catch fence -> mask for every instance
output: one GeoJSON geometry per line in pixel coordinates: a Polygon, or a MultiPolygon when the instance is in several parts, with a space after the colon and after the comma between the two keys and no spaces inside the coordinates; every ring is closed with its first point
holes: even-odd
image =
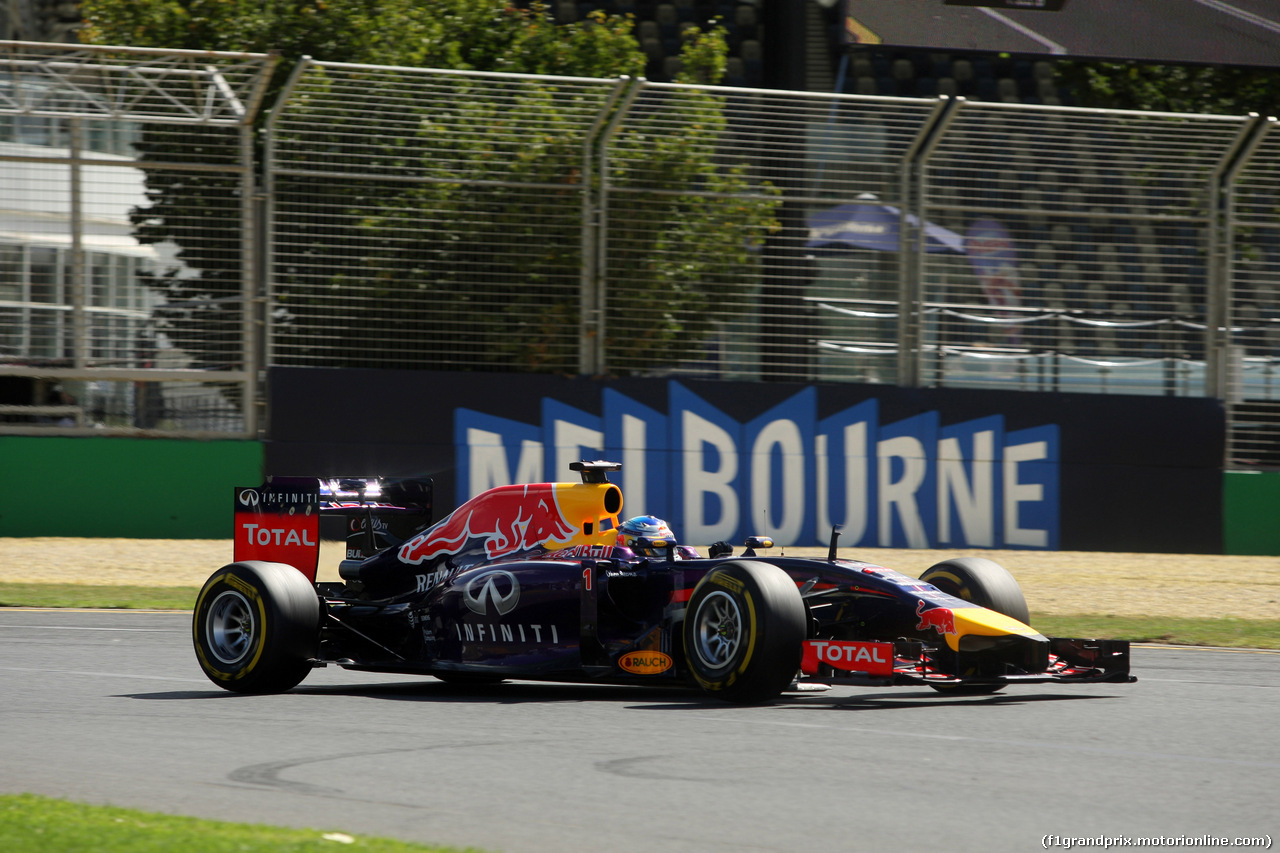
{"type": "MultiPolygon", "coordinates": [[[[265,125],[260,184],[250,181],[249,111],[222,126],[243,157],[222,162],[204,137],[182,156],[155,162],[126,145],[149,194],[131,207],[133,240],[155,255],[161,235],[198,278],[140,290],[134,320],[187,359],[181,369],[219,371],[240,389],[215,395],[241,417],[230,431],[256,432],[254,365],[553,372],[589,376],[635,375],[1218,397],[1229,413],[1228,467],[1280,467],[1280,328],[1278,143],[1271,119],[778,91],[359,65],[304,60],[294,68],[265,125]],[[209,337],[159,319],[187,305],[194,321],[214,305],[234,305],[241,322],[211,324],[209,337]],[[262,299],[262,339],[254,335],[249,296],[262,299]],[[190,186],[197,179],[235,184],[229,194],[190,186]],[[229,239],[210,241],[197,224],[211,219],[229,239]],[[254,196],[264,200],[262,228],[254,228],[254,196]],[[164,227],[189,212],[190,231],[164,227]]],[[[30,359],[43,332],[32,326],[24,343],[0,338],[5,350],[30,359]]],[[[35,311],[33,290],[0,302],[0,311],[35,311]]],[[[139,364],[138,348],[116,335],[118,357],[139,364]]],[[[83,317],[97,299],[85,275],[83,317]]],[[[182,151],[177,136],[163,136],[163,151],[182,151]]],[[[186,87],[215,78],[190,71],[186,87]]],[[[69,317],[75,300],[53,298],[69,317]]],[[[260,77],[270,60],[252,58],[260,77]]]]}
{"type": "Polygon", "coordinates": [[[1222,250],[1228,265],[1223,273],[1226,286],[1218,296],[1223,312],[1222,344],[1231,355],[1225,367],[1226,378],[1219,396],[1223,397],[1227,408],[1228,435],[1227,468],[1267,467],[1280,468],[1280,311],[1280,133],[1275,132],[1275,119],[1268,119],[1249,154],[1238,166],[1239,178],[1224,210],[1229,222],[1225,232],[1230,243],[1222,250]]]}
{"type": "Polygon", "coordinates": [[[0,42],[0,366],[0,433],[81,434],[86,431],[219,436],[256,433],[256,408],[242,403],[254,399],[257,367],[250,314],[256,292],[252,126],[275,58],[261,55],[0,42]]]}

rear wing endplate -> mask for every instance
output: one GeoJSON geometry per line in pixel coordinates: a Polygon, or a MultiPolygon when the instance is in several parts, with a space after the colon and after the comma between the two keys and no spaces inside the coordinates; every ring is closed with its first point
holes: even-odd
{"type": "Polygon", "coordinates": [[[284,563],[297,569],[314,583],[318,563],[320,535],[320,481],[314,478],[269,477],[260,487],[235,487],[233,558],[236,562],[254,560],[284,563]]]}
{"type": "Polygon", "coordinates": [[[431,480],[348,477],[328,479],[272,476],[259,486],[235,488],[233,560],[258,560],[290,564],[315,583],[320,547],[322,517],[336,517],[344,520],[342,535],[346,538],[346,559],[363,559],[385,548],[397,545],[431,523],[433,511],[433,485],[431,480]]]}

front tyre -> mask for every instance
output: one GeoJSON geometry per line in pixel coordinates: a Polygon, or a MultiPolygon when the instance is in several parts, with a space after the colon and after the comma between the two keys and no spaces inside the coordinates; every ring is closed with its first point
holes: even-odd
{"type": "Polygon", "coordinates": [[[682,632],[687,662],[694,679],[704,691],[730,701],[749,703],[773,699],[789,686],[800,666],[807,624],[805,607],[795,582],[779,568],[759,561],[734,561],[717,566],[700,581],[691,595],[682,632]]]}
{"type": "Polygon", "coordinates": [[[232,692],[261,694],[286,691],[299,684],[311,669],[311,661],[317,655],[321,609],[315,588],[307,578],[291,566],[278,563],[247,561],[228,565],[208,578],[197,599],[193,620],[193,645],[202,670],[213,683],[232,692]]]}
{"type": "MultiPolygon", "coordinates": [[[[947,560],[932,566],[921,575],[920,579],[949,594],[1010,617],[1029,625],[1029,610],[1023,593],[1013,576],[995,561],[978,557],[961,557],[947,560]]],[[[931,685],[936,691],[952,695],[983,695],[995,693],[1003,688],[1000,684],[968,684],[964,685],[931,685]]]]}
{"type": "Polygon", "coordinates": [[[943,561],[931,567],[922,574],[920,579],[935,586],[946,593],[1010,617],[1024,624],[1029,624],[1029,610],[1024,596],[1015,578],[999,564],[989,559],[978,557],[960,557],[943,561]]]}

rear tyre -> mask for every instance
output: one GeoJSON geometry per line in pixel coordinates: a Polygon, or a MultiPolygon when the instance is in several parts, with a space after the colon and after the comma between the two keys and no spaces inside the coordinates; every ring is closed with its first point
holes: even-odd
{"type": "Polygon", "coordinates": [[[769,701],[789,686],[800,666],[807,624],[805,606],[795,582],[779,568],[759,561],[734,561],[717,566],[697,584],[690,598],[683,629],[686,658],[694,679],[704,691],[730,701],[746,703],[769,701]]]}
{"type": "MultiPolygon", "coordinates": [[[[944,592],[1018,620],[1024,624],[1029,624],[1029,610],[1024,596],[1017,582],[1010,573],[996,562],[981,557],[962,557],[947,560],[932,566],[921,575],[920,579],[935,586],[944,592]]],[[[951,695],[984,695],[994,693],[1002,689],[1002,685],[930,685],[937,691],[951,695]]]]}
{"type": "Polygon", "coordinates": [[[278,563],[247,561],[228,565],[208,578],[197,599],[193,620],[193,645],[202,670],[213,683],[232,692],[261,694],[287,691],[301,682],[311,668],[318,651],[321,606],[315,588],[307,578],[291,566],[278,563]]]}

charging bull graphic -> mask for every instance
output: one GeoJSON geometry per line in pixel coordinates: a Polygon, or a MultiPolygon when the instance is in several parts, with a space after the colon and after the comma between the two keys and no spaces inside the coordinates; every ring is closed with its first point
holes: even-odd
{"type": "Polygon", "coordinates": [[[526,484],[494,488],[465,502],[442,521],[403,544],[397,554],[402,563],[416,565],[438,558],[482,549],[487,559],[529,551],[539,547],[553,550],[580,545],[607,544],[616,538],[617,512],[621,507],[621,496],[616,486],[588,484],[526,484]]]}
{"type": "Polygon", "coordinates": [[[943,635],[953,635],[957,633],[953,611],[947,608],[935,607],[924,611],[925,601],[918,601],[915,614],[920,618],[915,630],[925,631],[931,628],[943,635]]]}

